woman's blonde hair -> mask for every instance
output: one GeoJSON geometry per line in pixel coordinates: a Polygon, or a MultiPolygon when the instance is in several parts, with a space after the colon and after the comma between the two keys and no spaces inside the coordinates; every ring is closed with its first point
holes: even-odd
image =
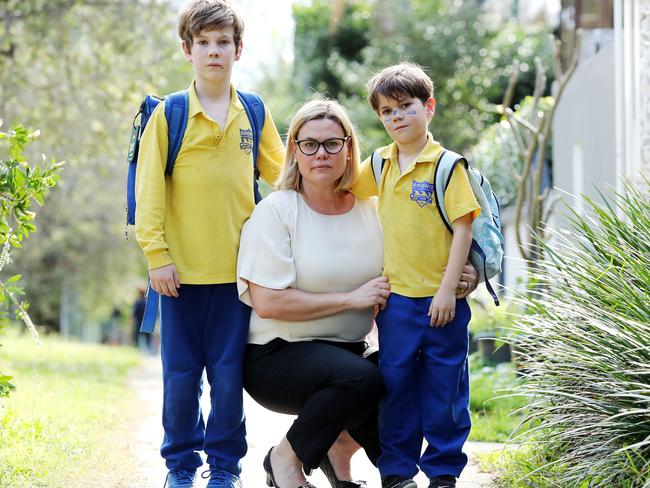
{"type": "Polygon", "coordinates": [[[301,128],[308,122],[314,120],[329,119],[340,125],[346,137],[350,136],[350,143],[351,151],[349,152],[345,170],[338,183],[336,190],[344,192],[349,190],[358,177],[360,160],[360,150],[358,140],[354,128],[346,111],[342,105],[333,100],[317,99],[308,102],[301,106],[294,115],[288,130],[284,164],[283,170],[276,185],[277,189],[301,191],[301,177],[296,159],[294,155],[296,148],[295,141],[301,128]]]}

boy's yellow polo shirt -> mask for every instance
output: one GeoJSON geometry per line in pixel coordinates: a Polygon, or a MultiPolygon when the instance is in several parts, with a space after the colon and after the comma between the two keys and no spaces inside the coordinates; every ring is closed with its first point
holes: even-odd
{"type": "MultiPolygon", "coordinates": [[[[434,175],[436,163],[444,149],[429,133],[427,143],[414,162],[404,173],[400,173],[397,157],[399,152],[396,143],[379,149],[379,154],[386,159],[378,192],[369,157],[362,163],[360,177],[352,190],[360,199],[379,194],[379,211],[384,237],[384,275],[388,277],[391,285],[391,291],[409,297],[432,297],[437,291],[442,279],[442,270],[447,265],[452,238],[436,208],[434,192],[434,175]]],[[[452,175],[449,186],[445,192],[445,205],[451,222],[469,213],[475,218],[480,212],[480,207],[473,194],[466,172],[461,166],[457,166],[452,175]]]]}
{"type": "MultiPolygon", "coordinates": [[[[182,284],[214,284],[235,282],[237,257],[241,228],[254,209],[252,133],[249,119],[233,87],[226,125],[222,128],[204,112],[192,82],[189,88],[189,106],[188,123],[171,178],[164,175],[168,146],[168,129],[162,102],[155,110],[144,131],[140,147],[136,179],[136,237],[145,254],[151,270],[174,262],[182,284]]],[[[267,109],[259,147],[258,168],[263,179],[272,184],[278,177],[283,156],[283,145],[270,113],[267,109]]]]}

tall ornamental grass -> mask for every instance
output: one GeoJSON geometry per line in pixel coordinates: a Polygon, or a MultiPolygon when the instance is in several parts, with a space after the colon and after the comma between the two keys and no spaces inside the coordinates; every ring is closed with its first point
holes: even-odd
{"type": "Polygon", "coordinates": [[[533,277],[533,291],[522,299],[528,312],[513,326],[516,332],[512,340],[514,348],[524,356],[523,373],[526,379],[515,391],[528,399],[528,417],[520,433],[532,442],[532,458],[544,461],[526,465],[529,486],[597,488],[650,488],[650,191],[647,179],[645,189],[626,183],[624,193],[614,195],[602,205],[587,199],[587,216],[570,211],[570,229],[554,232],[553,246],[546,246],[547,257],[533,277]]]}

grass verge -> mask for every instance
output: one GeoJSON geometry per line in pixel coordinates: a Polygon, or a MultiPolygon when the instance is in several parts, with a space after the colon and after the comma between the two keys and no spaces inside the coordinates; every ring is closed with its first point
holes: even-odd
{"type": "Polygon", "coordinates": [[[13,376],[17,389],[3,404],[0,415],[0,486],[16,488],[94,486],[131,487],[125,476],[135,471],[135,462],[129,455],[130,426],[135,419],[135,410],[126,385],[126,375],[139,361],[137,352],[131,348],[110,347],[67,342],[55,336],[42,336],[42,346],[37,346],[29,336],[19,336],[10,330],[3,338],[3,346],[0,352],[0,365],[13,376]]]}

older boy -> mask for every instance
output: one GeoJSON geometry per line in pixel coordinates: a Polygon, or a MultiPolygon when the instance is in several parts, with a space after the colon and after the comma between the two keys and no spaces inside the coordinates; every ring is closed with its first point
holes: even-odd
{"type": "MultiPolygon", "coordinates": [[[[248,330],[250,309],[239,301],[236,284],[236,262],[241,228],[254,208],[252,131],[250,122],[230,80],[233,64],[241,57],[244,22],[227,0],[190,0],[181,10],[178,29],[184,55],[193,67],[194,79],[188,90],[189,110],[186,132],[171,177],[164,176],[168,145],[168,128],[162,103],[157,107],[143,134],[137,169],[137,196],[136,235],[148,261],[151,287],[161,294],[161,350],[164,386],[163,423],[165,434],[160,451],[169,470],[165,486],[176,488],[192,486],[196,470],[202,463],[198,452],[204,450],[210,467],[209,487],[240,487],[240,460],[247,452],[242,401],[242,361],[248,330]],[[210,384],[211,411],[205,424],[199,406],[204,369],[210,384]]],[[[265,181],[272,182],[277,178],[283,154],[282,143],[270,114],[267,110],[261,137],[257,167],[265,181]]]]}
{"type": "Polygon", "coordinates": [[[369,81],[369,102],[394,142],[378,151],[385,163],[378,189],[370,160],[363,162],[361,177],[354,191],[361,197],[379,193],[379,208],[384,237],[384,272],[391,284],[391,294],[386,308],[377,318],[379,337],[379,366],[388,391],[380,407],[380,433],[382,453],[378,460],[383,488],[417,488],[413,479],[419,468],[430,478],[430,488],[452,488],[468,460],[461,450],[470,429],[467,357],[470,310],[466,300],[456,298],[456,291],[471,244],[471,222],[480,211],[464,169],[458,166],[454,171],[444,196],[454,235],[447,231],[434,202],[434,173],[437,162],[444,150],[428,131],[428,125],[434,114],[433,83],[418,65],[403,63],[385,69],[369,81]],[[429,445],[421,456],[423,436],[429,445]]]}

